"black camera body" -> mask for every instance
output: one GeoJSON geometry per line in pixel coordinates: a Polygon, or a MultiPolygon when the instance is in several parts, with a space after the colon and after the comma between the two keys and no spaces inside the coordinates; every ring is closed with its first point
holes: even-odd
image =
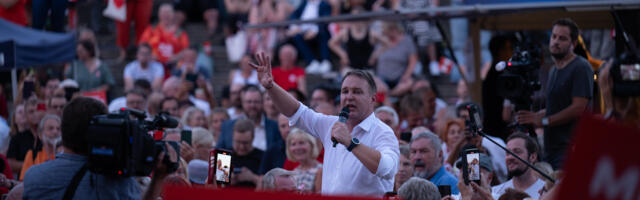
{"type": "Polygon", "coordinates": [[[635,97],[640,96],[640,58],[630,53],[624,53],[618,58],[616,58],[610,70],[610,75],[613,80],[613,86],[612,91],[614,96],[621,97],[635,97]]]}
{"type": "MultiPolygon", "coordinates": [[[[143,112],[131,109],[123,109],[116,113],[95,116],[90,120],[90,124],[87,131],[87,138],[89,154],[88,159],[88,169],[95,173],[117,177],[142,176],[148,176],[154,168],[155,161],[160,152],[165,151],[165,141],[155,141],[152,136],[148,133],[152,130],[160,130],[165,127],[172,128],[177,126],[177,121],[164,113],[157,114],[151,122],[143,119],[147,115],[143,112]],[[132,115],[138,119],[130,119],[132,115]]],[[[168,154],[165,154],[164,163],[172,172],[177,169],[177,162],[171,163],[168,158],[168,154]]],[[[173,147],[179,155],[177,142],[173,142],[173,147]]]]}
{"type": "Polygon", "coordinates": [[[497,81],[498,85],[497,92],[499,96],[506,98],[516,105],[516,110],[529,110],[528,106],[532,104],[531,95],[536,91],[540,89],[541,85],[538,78],[538,72],[540,65],[540,61],[541,49],[533,45],[523,45],[516,47],[513,55],[508,62],[504,63],[503,73],[497,77],[497,81]]]}

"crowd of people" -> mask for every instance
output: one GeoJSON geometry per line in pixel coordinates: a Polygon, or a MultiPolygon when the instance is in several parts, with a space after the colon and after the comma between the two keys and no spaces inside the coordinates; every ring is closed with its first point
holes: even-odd
{"type": "MultiPolygon", "coordinates": [[[[126,64],[121,83],[116,82],[109,65],[101,60],[99,46],[94,31],[100,31],[98,18],[86,22],[69,13],[69,22],[58,12],[66,10],[81,16],[85,2],[74,4],[31,2],[32,11],[25,10],[26,0],[1,0],[0,17],[21,25],[61,32],[67,27],[88,26],[77,31],[76,59],[63,67],[21,73],[17,100],[0,119],[0,193],[16,199],[62,198],[68,184],[87,159],[85,131],[91,117],[127,108],[145,111],[147,119],[164,112],[179,122],[178,128],[166,129],[161,139],[179,142],[178,157],[169,150],[170,159],[179,163],[178,170],[171,173],[159,163],[152,177],[140,177],[113,180],[98,174],[82,176],[75,197],[102,198],[151,198],[161,196],[163,183],[184,186],[223,187],[207,183],[211,149],[225,149],[231,152],[231,166],[218,166],[232,186],[259,190],[381,197],[396,195],[404,199],[552,199],[555,184],[500,148],[504,147],[556,179],[562,179],[564,161],[571,144],[572,131],[581,114],[590,110],[595,83],[599,87],[608,113],[605,117],[640,127],[638,100],[612,96],[611,61],[594,67],[591,57],[574,53],[580,39],[578,25],[569,19],[560,19],[551,26],[548,48],[554,61],[543,91],[543,109],[534,111],[515,110],[513,103],[494,92],[500,72],[491,66],[510,57],[516,41],[510,34],[496,33],[488,43],[491,56],[489,67],[483,69],[483,105],[471,102],[465,80],[457,80],[457,99],[445,99],[440,95],[434,77],[455,75],[438,46],[442,39],[431,21],[417,21],[406,24],[376,21],[359,21],[292,25],[285,28],[245,29],[244,25],[283,21],[293,19],[307,20],[325,16],[410,8],[425,8],[439,6],[438,1],[406,0],[237,0],[183,0],[175,2],[140,0],[127,0],[127,20],[117,22],[117,42],[123,58],[127,49],[135,49],[135,59],[126,64]],[[228,59],[238,67],[229,72],[225,89],[220,92],[214,91],[211,46],[192,44],[182,25],[203,19],[209,35],[223,35],[228,59]],[[474,161],[480,181],[465,183],[461,156],[467,149],[479,149],[480,157],[474,161]],[[490,139],[472,133],[468,106],[477,109],[490,139]],[[330,80],[317,85],[309,85],[306,75],[316,74],[330,80]],[[509,126],[514,122],[529,125],[529,132],[509,126]],[[125,95],[111,97],[114,87],[123,87],[125,95]],[[179,138],[182,131],[191,131],[190,143],[179,138]],[[347,119],[339,121],[337,116],[345,108],[349,110],[347,119]],[[597,83],[593,82],[594,72],[600,75],[597,83]],[[135,24],[135,34],[130,34],[131,23],[135,24]],[[620,107],[621,102],[630,102],[627,107],[620,107]],[[157,17],[157,23],[151,23],[152,15],[157,17]]],[[[600,58],[605,60],[613,56],[604,54],[600,58]]],[[[458,73],[468,73],[463,65],[458,73]]]]}

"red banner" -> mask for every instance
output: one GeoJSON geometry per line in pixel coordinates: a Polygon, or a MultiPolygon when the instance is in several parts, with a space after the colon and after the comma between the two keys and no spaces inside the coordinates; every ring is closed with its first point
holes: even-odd
{"type": "Polygon", "coordinates": [[[279,192],[257,192],[252,190],[246,189],[231,188],[227,189],[216,189],[200,187],[193,187],[191,188],[187,187],[169,186],[164,188],[164,199],[168,200],[203,199],[229,199],[233,200],[248,199],[271,200],[292,200],[296,199],[317,200],[372,200],[371,198],[353,197],[323,196],[316,194],[302,194],[279,192]]]}
{"type": "Polygon", "coordinates": [[[605,121],[589,116],[583,116],[576,129],[575,148],[569,155],[565,170],[566,176],[560,185],[559,192],[556,199],[607,200],[611,199],[634,200],[640,199],[640,130],[605,121]]]}

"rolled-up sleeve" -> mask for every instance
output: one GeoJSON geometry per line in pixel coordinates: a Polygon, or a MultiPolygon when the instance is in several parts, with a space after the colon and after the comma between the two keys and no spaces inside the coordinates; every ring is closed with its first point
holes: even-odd
{"type": "Polygon", "coordinates": [[[399,156],[399,149],[398,142],[393,133],[384,131],[386,132],[380,136],[376,141],[378,141],[374,148],[380,152],[381,156],[376,173],[376,175],[382,178],[386,179],[390,179],[394,177],[398,170],[399,156]]]}

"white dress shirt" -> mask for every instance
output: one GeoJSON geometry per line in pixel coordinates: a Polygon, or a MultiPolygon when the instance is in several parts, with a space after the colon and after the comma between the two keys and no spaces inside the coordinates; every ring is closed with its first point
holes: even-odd
{"type": "Polygon", "coordinates": [[[323,143],[325,152],[324,157],[322,179],[322,194],[337,195],[350,195],[383,197],[384,193],[392,191],[394,183],[394,177],[398,170],[399,154],[399,145],[392,129],[381,121],[372,113],[352,130],[351,136],[358,139],[361,145],[367,146],[380,152],[381,156],[376,173],[371,173],[353,153],[348,151],[346,146],[338,144],[334,149],[331,139],[331,128],[334,123],[338,121],[338,117],[321,114],[313,111],[301,103],[299,108],[293,116],[289,118],[290,125],[298,127],[319,138],[323,143]]]}

